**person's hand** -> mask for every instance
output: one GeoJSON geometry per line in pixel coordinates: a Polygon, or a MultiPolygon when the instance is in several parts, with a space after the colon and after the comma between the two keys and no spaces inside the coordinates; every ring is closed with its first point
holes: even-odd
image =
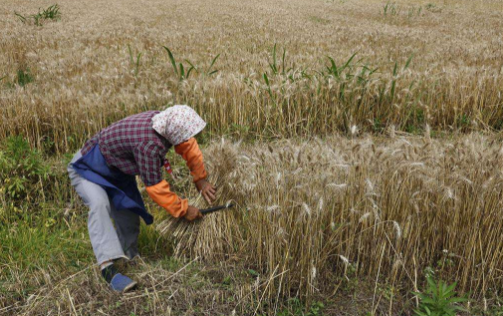
{"type": "Polygon", "coordinates": [[[200,212],[198,208],[194,207],[189,205],[186,213],[184,217],[185,219],[189,221],[193,221],[197,219],[199,219],[203,217],[202,213],[200,212]]]}
{"type": "Polygon", "coordinates": [[[195,184],[198,190],[209,204],[211,204],[216,198],[216,188],[210,183],[204,179],[200,179],[202,180],[198,180],[195,184]]]}

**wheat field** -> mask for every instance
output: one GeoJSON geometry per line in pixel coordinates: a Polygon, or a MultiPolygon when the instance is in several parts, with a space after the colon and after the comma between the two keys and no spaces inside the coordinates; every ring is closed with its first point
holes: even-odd
{"type": "Polygon", "coordinates": [[[230,216],[213,216],[194,229],[191,225],[172,226],[172,221],[162,222],[157,229],[175,236],[179,242],[177,250],[180,254],[190,253],[192,257],[222,260],[229,256],[247,254],[273,281],[265,295],[272,297],[296,291],[302,296],[307,296],[328,285],[322,283],[347,273],[350,264],[358,275],[384,278],[397,290],[418,288],[418,277],[429,264],[443,261],[439,272],[449,279],[456,280],[463,290],[481,298],[493,289],[501,289],[503,273],[503,244],[500,240],[503,224],[502,216],[503,150],[496,140],[475,135],[449,141],[432,140],[428,137],[406,138],[393,136],[385,139],[366,138],[357,140],[343,138],[303,141],[282,141],[266,146],[250,146],[222,141],[207,148],[210,169],[222,191],[221,202],[232,201],[243,207],[241,212],[235,212],[230,216]]]}
{"type": "MultiPolygon", "coordinates": [[[[423,291],[427,274],[456,285],[456,292],[469,297],[464,315],[501,315],[503,302],[503,150],[500,131],[503,127],[503,2],[494,0],[394,0],[266,0],[250,1],[222,0],[66,1],[59,4],[60,18],[39,21],[29,16],[55,3],[50,1],[4,0],[0,9],[0,259],[0,315],[413,315],[421,300],[413,292],[423,291]],[[86,210],[69,185],[64,166],[73,152],[102,127],[131,114],[152,109],[160,110],[172,104],[191,104],[209,124],[200,140],[211,179],[219,186],[218,204],[235,203],[233,210],[210,215],[194,225],[172,220],[151,202],[147,206],[156,219],[154,226],[143,226],[140,241],[144,257],[129,270],[142,284],[140,291],[119,298],[108,292],[96,269],[86,230],[86,210]],[[12,136],[27,143],[34,163],[25,165],[10,161],[12,136]],[[36,165],[45,172],[36,174],[29,171],[36,165]]],[[[180,158],[170,154],[175,176],[170,184],[196,206],[204,207],[180,158]]]]}
{"type": "MultiPolygon", "coordinates": [[[[356,293],[354,280],[372,280],[367,296],[361,297],[366,309],[351,311],[355,314],[370,312],[379,315],[408,315],[414,304],[409,292],[422,288],[424,271],[433,270],[442,279],[458,282],[458,291],[471,294],[474,304],[497,305],[503,277],[503,245],[500,240],[503,229],[502,205],[503,187],[503,149],[498,139],[474,134],[447,140],[436,140],[427,136],[407,137],[391,134],[386,137],[367,137],[351,139],[343,137],[303,140],[282,140],[263,146],[225,140],[216,141],[205,148],[208,168],[221,191],[218,203],[236,203],[236,210],[210,215],[195,226],[171,219],[151,203],[150,210],[156,217],[156,224],[151,229],[148,247],[155,245],[157,251],[167,251],[191,264],[194,260],[206,267],[194,273],[202,286],[186,286],[184,279],[192,280],[193,275],[179,272],[183,265],[171,271],[161,259],[144,262],[131,274],[145,283],[144,294],[133,294],[118,301],[130,310],[148,299],[152,311],[163,313],[172,308],[187,315],[238,314],[249,315],[264,309],[272,314],[288,299],[301,298],[309,301],[321,297],[327,299],[340,296],[348,288],[356,293]],[[220,281],[218,272],[236,279],[235,288],[216,289],[204,282],[220,281]],[[231,269],[243,266],[258,272],[257,279],[248,279],[231,269]],[[183,305],[201,305],[206,312],[200,313],[183,305]],[[173,250],[163,250],[167,241],[172,241],[173,250]]],[[[7,299],[4,309],[21,315],[74,314],[93,314],[105,307],[102,303],[114,300],[89,263],[81,265],[81,270],[62,279],[49,266],[31,273],[33,280],[20,279],[24,272],[21,262],[9,262],[9,272],[18,281],[3,283],[11,293],[22,293],[23,287],[38,288],[23,302],[7,299]]],[[[64,229],[80,231],[85,207],[78,203],[55,218],[66,222],[64,229]]],[[[189,183],[188,171],[177,163],[174,184],[182,189],[194,205],[203,206],[189,183]]],[[[83,251],[80,239],[75,248],[66,255],[55,253],[66,264],[75,258],[74,251],[83,251]]],[[[331,315],[343,315],[349,312],[336,304],[331,315]]],[[[89,248],[87,255],[79,255],[80,260],[93,260],[89,248]]],[[[15,238],[30,239],[11,229],[15,238]]],[[[124,310],[107,310],[112,315],[120,315],[124,310]]]]}
{"type": "Polygon", "coordinates": [[[45,23],[42,27],[22,24],[13,12],[29,14],[52,2],[6,1],[0,10],[1,47],[0,64],[2,83],[10,87],[0,89],[1,115],[0,135],[4,137],[14,132],[28,138],[32,144],[61,152],[79,147],[84,140],[102,127],[117,119],[142,110],[163,108],[166,104],[187,103],[196,108],[209,123],[209,128],[216,133],[248,134],[253,138],[275,138],[349,131],[353,124],[366,131],[378,132],[391,125],[400,130],[414,132],[429,124],[433,130],[499,130],[503,125],[501,90],[502,62],[502,5],[500,1],[407,1],[387,2],[366,0],[340,1],[186,1],[70,1],[61,5],[62,21],[45,23]],[[182,62],[186,70],[190,67],[186,60],[196,67],[187,80],[180,82],[163,47],[171,49],[177,63],[182,62]],[[20,87],[19,71],[28,72],[35,81],[20,87]],[[218,54],[214,67],[218,72],[208,77],[206,70],[218,54]],[[276,43],[276,63],[271,53],[276,43]],[[328,58],[334,59],[335,69],[328,58]],[[343,67],[356,54],[350,63],[343,67]]]}

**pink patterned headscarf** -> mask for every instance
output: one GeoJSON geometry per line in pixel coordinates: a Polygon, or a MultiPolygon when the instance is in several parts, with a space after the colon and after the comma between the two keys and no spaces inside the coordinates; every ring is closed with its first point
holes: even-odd
{"type": "Polygon", "coordinates": [[[173,146],[177,145],[186,141],[193,137],[203,130],[206,125],[205,121],[190,107],[186,105],[175,105],[170,107],[156,115],[152,119],[153,125],[153,129],[168,140],[173,146]]]}

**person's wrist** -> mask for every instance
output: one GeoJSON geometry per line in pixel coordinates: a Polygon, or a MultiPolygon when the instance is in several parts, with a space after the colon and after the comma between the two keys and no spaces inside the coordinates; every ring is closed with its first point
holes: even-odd
{"type": "Polygon", "coordinates": [[[197,186],[198,191],[201,191],[204,187],[205,183],[207,183],[206,179],[199,179],[199,180],[195,182],[196,188],[197,186]]]}
{"type": "Polygon", "coordinates": [[[185,218],[186,219],[189,221],[192,221],[197,219],[201,217],[199,214],[200,214],[200,212],[198,208],[193,206],[190,206],[189,204],[188,209],[185,218]]]}
{"type": "Polygon", "coordinates": [[[180,215],[181,218],[185,217],[187,215],[189,206],[191,206],[187,203],[189,202],[186,202],[182,204],[182,207],[180,215]]]}

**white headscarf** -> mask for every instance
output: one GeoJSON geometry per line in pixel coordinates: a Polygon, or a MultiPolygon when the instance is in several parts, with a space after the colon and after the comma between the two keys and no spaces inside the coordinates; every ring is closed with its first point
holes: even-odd
{"type": "Polygon", "coordinates": [[[186,105],[175,105],[170,107],[156,115],[152,119],[153,125],[153,129],[168,140],[173,146],[177,145],[186,141],[193,137],[203,130],[206,125],[205,121],[190,107],[186,105]]]}

